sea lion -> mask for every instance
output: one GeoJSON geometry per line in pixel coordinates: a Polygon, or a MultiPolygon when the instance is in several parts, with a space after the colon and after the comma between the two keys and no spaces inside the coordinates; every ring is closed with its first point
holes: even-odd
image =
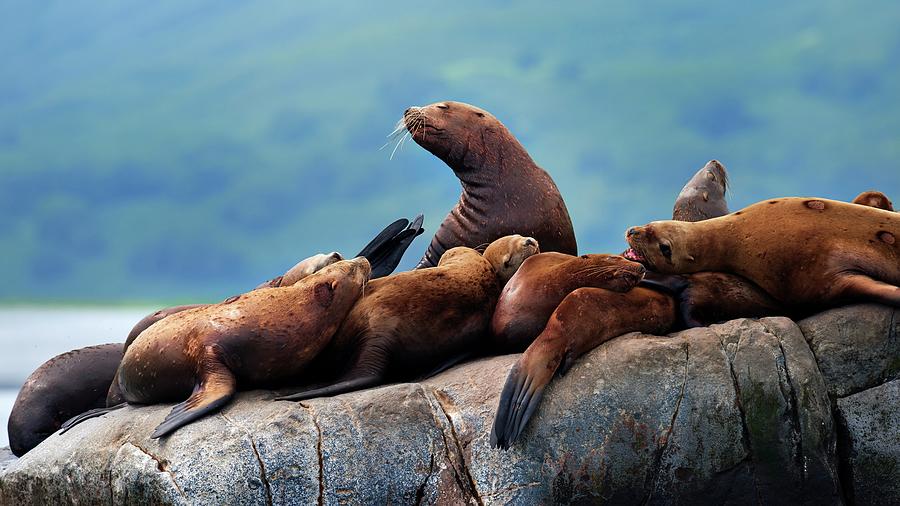
{"type": "MultiPolygon", "coordinates": [[[[176,405],[150,437],[158,439],[201,417],[218,410],[229,401],[238,388],[270,386],[298,377],[325,347],[362,292],[372,270],[364,257],[332,264],[291,286],[251,291],[222,303],[183,311],[168,317],[147,328],[128,348],[117,372],[116,380],[126,402],[134,404],[153,404],[188,398],[176,405]]],[[[92,415],[67,422],[65,430],[88,418],[92,415]]]]}
{"type": "Polygon", "coordinates": [[[452,248],[445,252],[436,267],[405,272],[372,281],[366,286],[366,293],[352,309],[331,344],[331,355],[338,358],[327,362],[329,367],[344,366],[342,375],[329,385],[305,390],[277,399],[284,400],[301,400],[315,397],[335,395],[395,381],[409,380],[435,371],[486,346],[486,338],[495,304],[503,287],[523,262],[539,250],[538,242],[534,238],[511,235],[493,241],[482,254],[473,249],[465,247],[452,248]]]}
{"type": "Polygon", "coordinates": [[[567,295],[578,288],[587,287],[603,288],[616,292],[625,292],[636,286],[643,276],[646,269],[641,265],[617,255],[598,254],[575,256],[552,252],[537,254],[527,259],[503,289],[492,318],[492,333],[495,344],[501,352],[522,352],[545,327],[552,313],[567,295]]]}
{"type": "Polygon", "coordinates": [[[856,197],[851,203],[864,205],[890,211],[894,211],[892,203],[888,197],[882,192],[872,190],[863,192],[856,197]]]}
{"type": "Polygon", "coordinates": [[[900,218],[895,213],[871,207],[818,198],[778,198],[757,203],[729,215],[700,222],[659,221],[626,230],[626,239],[631,248],[630,256],[655,271],[674,274],[713,271],[734,273],[750,280],[780,303],[796,309],[816,310],[851,301],[870,301],[900,307],[900,245],[896,239],[900,234],[900,218]]]}
{"type": "Polygon", "coordinates": [[[684,221],[699,221],[728,214],[728,209],[725,196],[728,186],[728,176],[724,166],[716,160],[711,160],[694,175],[685,185],[676,199],[673,211],[673,220],[684,221]]]}
{"type": "Polygon", "coordinates": [[[552,314],[545,328],[511,369],[501,394],[490,438],[491,447],[505,449],[517,439],[542,399],[544,390],[554,376],[565,374],[576,359],[588,351],[613,338],[629,332],[656,334],[667,333],[676,321],[675,303],[673,297],[659,291],[642,287],[637,287],[624,293],[597,288],[580,288],[568,294],[552,314]]]}
{"type": "Polygon", "coordinates": [[[115,343],[87,347],[67,352],[52,358],[33,371],[19,391],[8,420],[8,432],[10,449],[15,455],[20,457],[58,430],[63,422],[85,410],[104,406],[108,388],[123,355],[123,344],[115,343]]]}
{"type": "Polygon", "coordinates": [[[475,247],[511,234],[520,234],[536,238],[544,252],[551,251],[577,255],[577,245],[570,217],[557,187],[550,175],[535,163],[522,145],[501,122],[487,111],[460,102],[444,101],[421,107],[411,107],[405,111],[403,119],[406,128],[415,142],[445,162],[454,172],[462,184],[462,192],[458,202],[439,227],[417,268],[436,266],[444,251],[457,246],[475,247]]]}

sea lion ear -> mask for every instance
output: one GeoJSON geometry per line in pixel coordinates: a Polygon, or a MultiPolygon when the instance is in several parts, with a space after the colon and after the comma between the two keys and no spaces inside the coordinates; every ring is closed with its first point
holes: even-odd
{"type": "Polygon", "coordinates": [[[688,255],[686,258],[686,260],[691,262],[695,261],[695,259],[692,255],[688,255]]]}
{"type": "Polygon", "coordinates": [[[329,307],[334,299],[334,293],[335,283],[325,281],[317,283],[314,289],[314,297],[317,303],[323,307],[329,307]]]}

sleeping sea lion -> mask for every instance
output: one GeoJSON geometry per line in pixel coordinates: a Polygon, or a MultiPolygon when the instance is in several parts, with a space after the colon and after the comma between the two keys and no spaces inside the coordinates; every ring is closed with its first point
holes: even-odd
{"type": "Polygon", "coordinates": [[[626,239],[631,247],[630,255],[655,271],[673,274],[712,271],[734,273],[750,280],[783,305],[803,310],[819,310],[839,304],[865,300],[900,307],[900,245],[896,239],[900,234],[900,217],[895,213],[871,207],[818,198],[780,198],[760,202],[726,216],[698,222],[660,221],[628,229],[626,239]]]}
{"type": "Polygon", "coordinates": [[[541,245],[542,250],[577,255],[577,244],[568,211],[556,185],[548,173],[535,164],[526,150],[505,126],[491,114],[474,106],[458,102],[445,101],[422,107],[411,107],[405,111],[403,120],[409,133],[418,144],[445,162],[454,172],[462,184],[462,193],[456,206],[442,222],[417,268],[436,266],[444,251],[457,246],[475,247],[511,234],[520,234],[535,238],[541,245]]]}
{"type": "MultiPolygon", "coordinates": [[[[231,399],[237,389],[274,385],[298,377],[327,345],[353,305],[361,295],[372,270],[364,256],[353,260],[336,262],[290,286],[255,290],[221,303],[179,312],[147,328],[129,347],[119,367],[116,380],[126,402],[134,404],[154,404],[188,398],[175,406],[150,437],[159,438],[207,414],[217,411],[231,399]]],[[[88,417],[67,422],[66,430],[88,417]]]]}
{"type": "Polygon", "coordinates": [[[325,361],[326,367],[342,368],[342,375],[327,386],[305,390],[280,398],[284,400],[300,400],[323,396],[330,396],[396,381],[410,380],[435,371],[486,348],[491,318],[497,299],[503,287],[525,260],[538,252],[538,243],[533,238],[511,235],[493,241],[482,254],[472,248],[460,247],[452,248],[444,253],[436,267],[405,272],[372,281],[367,285],[365,295],[356,303],[333,340],[329,351],[333,359],[325,361]]]}

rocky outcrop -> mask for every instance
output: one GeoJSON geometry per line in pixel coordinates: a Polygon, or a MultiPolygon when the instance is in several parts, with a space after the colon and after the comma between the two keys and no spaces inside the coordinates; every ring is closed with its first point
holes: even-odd
{"type": "Polygon", "coordinates": [[[245,392],[221,413],[193,424],[160,441],[148,438],[171,406],[128,408],[82,424],[63,436],[54,435],[0,474],[0,503],[187,504],[527,503],[669,504],[674,503],[837,503],[900,502],[900,423],[898,419],[900,344],[900,321],[892,308],[864,305],[833,310],[798,323],[782,318],[744,319],[664,337],[630,334],[609,342],[583,357],[565,376],[554,381],[522,438],[507,452],[489,448],[490,427],[503,381],[518,356],[503,356],[468,363],[423,382],[397,385],[302,403],[274,402],[272,392],[245,392]]]}

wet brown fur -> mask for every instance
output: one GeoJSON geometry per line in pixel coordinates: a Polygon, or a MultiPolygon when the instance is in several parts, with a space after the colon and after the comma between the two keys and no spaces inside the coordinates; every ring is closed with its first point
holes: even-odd
{"type": "Polygon", "coordinates": [[[404,115],[405,125],[415,141],[447,164],[461,181],[462,191],[459,201],[439,227],[418,267],[430,267],[436,265],[444,252],[456,246],[475,247],[510,234],[519,234],[536,238],[543,251],[552,251],[576,255],[577,251],[575,235],[567,209],[556,185],[548,173],[538,166],[519,142],[503,124],[488,112],[465,103],[446,101],[422,107],[409,108],[404,115]]]}
{"type": "Polygon", "coordinates": [[[663,221],[629,229],[626,238],[633,249],[645,257],[648,268],[664,273],[685,273],[712,271],[733,273],[749,279],[786,307],[805,310],[818,309],[853,301],[871,301],[900,306],[900,246],[896,240],[900,233],[900,218],[894,213],[870,207],[817,198],[781,198],[764,201],[723,217],[694,223],[663,221]],[[660,244],[671,248],[671,259],[663,254],[660,244]]]}

